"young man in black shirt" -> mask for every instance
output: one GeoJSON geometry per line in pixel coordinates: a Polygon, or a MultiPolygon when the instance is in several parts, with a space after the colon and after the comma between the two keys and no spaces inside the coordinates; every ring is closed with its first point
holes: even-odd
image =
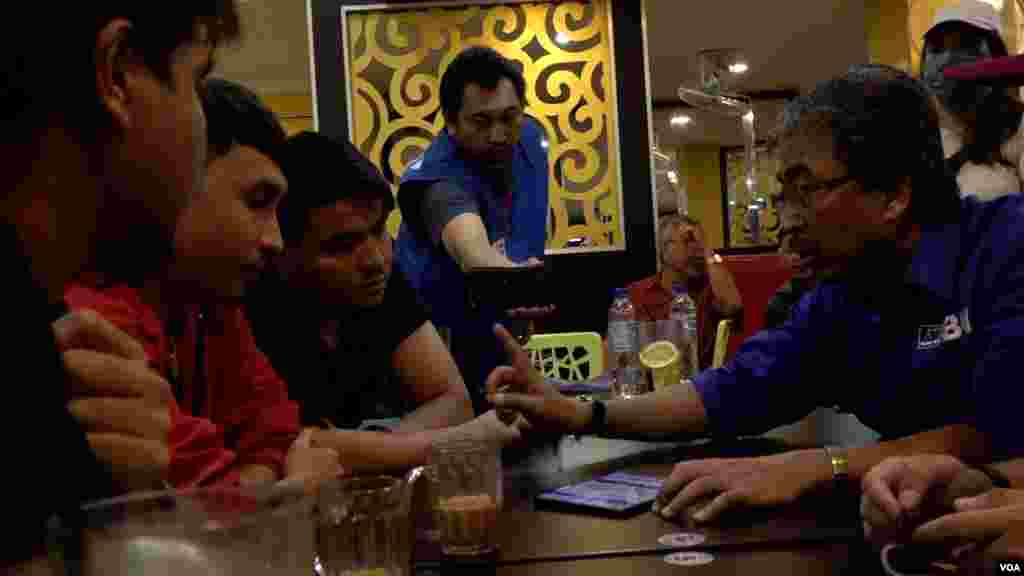
{"type": "Polygon", "coordinates": [[[63,286],[85,267],[118,276],[133,277],[166,262],[178,214],[203,184],[206,128],[194,89],[210,68],[215,45],[238,35],[238,16],[232,0],[216,0],[170,5],[155,13],[147,4],[107,0],[64,4],[58,15],[45,3],[26,3],[13,9],[12,20],[32,23],[11,25],[0,39],[0,109],[8,111],[1,144],[6,161],[0,203],[0,255],[7,264],[4,290],[11,304],[5,319],[9,336],[5,342],[13,410],[0,423],[0,434],[9,440],[0,488],[9,498],[2,517],[5,527],[0,566],[20,571],[22,561],[42,556],[48,519],[74,511],[84,501],[160,485],[167,468],[168,384],[144,365],[141,346],[95,315],[86,312],[58,318],[63,286]]]}
{"type": "Polygon", "coordinates": [[[466,424],[474,415],[462,376],[417,297],[401,273],[392,269],[392,242],[385,227],[394,203],[390,187],[372,164],[349,143],[309,132],[292,137],[280,155],[281,165],[290,187],[278,210],[286,249],[274,276],[262,282],[250,303],[249,314],[259,346],[288,384],[290,397],[301,404],[303,424],[316,428],[312,433],[313,445],[335,448],[346,470],[362,471],[403,469],[425,462],[432,440],[453,430],[476,436],[514,438],[518,434],[489,414],[466,424]],[[362,421],[404,414],[399,423],[386,431],[356,431],[362,421]]]}

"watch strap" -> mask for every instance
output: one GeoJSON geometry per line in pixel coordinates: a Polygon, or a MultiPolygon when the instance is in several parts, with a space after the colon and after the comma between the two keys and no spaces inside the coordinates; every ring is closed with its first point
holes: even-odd
{"type": "Polygon", "coordinates": [[[594,400],[590,402],[591,408],[591,419],[586,428],[585,433],[591,435],[598,435],[603,433],[606,429],[607,413],[607,408],[605,403],[600,400],[594,400]]]}

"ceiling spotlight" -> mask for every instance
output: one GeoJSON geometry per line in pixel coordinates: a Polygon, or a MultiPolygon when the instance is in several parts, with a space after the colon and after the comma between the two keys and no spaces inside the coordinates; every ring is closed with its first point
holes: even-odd
{"type": "Polygon", "coordinates": [[[568,44],[570,40],[567,34],[563,33],[564,32],[560,32],[556,35],[555,39],[558,44],[563,45],[568,44]]]}
{"type": "Polygon", "coordinates": [[[545,149],[548,149],[549,147],[549,141],[546,139],[542,139],[541,143],[541,147],[545,149]]]}
{"type": "Polygon", "coordinates": [[[730,73],[738,75],[746,73],[749,69],[748,63],[742,62],[735,62],[737,63],[730,64],[728,68],[730,73]]]}
{"type": "Polygon", "coordinates": [[[673,116],[670,120],[670,125],[674,127],[684,127],[691,123],[693,119],[689,116],[684,114],[678,114],[673,116]]]}

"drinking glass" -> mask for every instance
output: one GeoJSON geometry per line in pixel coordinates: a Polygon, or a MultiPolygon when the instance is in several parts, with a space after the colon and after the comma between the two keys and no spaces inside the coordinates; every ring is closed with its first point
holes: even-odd
{"type": "Polygon", "coordinates": [[[65,529],[50,537],[56,548],[50,552],[61,558],[66,574],[97,575],[122,574],[219,576],[233,574],[260,576],[308,576],[313,560],[313,536],[312,503],[298,487],[285,488],[265,486],[257,488],[214,488],[134,494],[83,506],[81,534],[71,538],[65,529]]]}
{"type": "Polygon", "coordinates": [[[644,368],[645,382],[655,391],[679,384],[685,378],[692,377],[696,371],[696,343],[688,336],[682,323],[678,320],[668,319],[654,322],[644,322],[639,325],[638,348],[640,352],[641,364],[644,368]],[[652,360],[650,352],[654,345],[661,342],[672,343],[672,347],[662,346],[652,360]],[[674,358],[669,361],[663,356],[668,356],[670,348],[674,348],[674,358]]]}
{"type": "Polygon", "coordinates": [[[410,505],[415,486],[425,470],[421,467],[412,471],[405,479],[386,476],[339,478],[321,487],[318,501],[317,534],[317,573],[321,576],[405,576],[411,573],[412,532],[410,505]]]}
{"type": "Polygon", "coordinates": [[[437,444],[433,447],[431,461],[437,484],[435,521],[439,530],[443,553],[452,556],[467,556],[483,554],[494,550],[494,534],[497,521],[497,513],[502,503],[501,465],[498,446],[494,443],[465,439],[454,439],[437,444]]]}

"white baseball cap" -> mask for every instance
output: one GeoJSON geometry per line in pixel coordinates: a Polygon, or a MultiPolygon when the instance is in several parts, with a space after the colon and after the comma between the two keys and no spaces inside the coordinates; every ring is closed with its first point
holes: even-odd
{"type": "Polygon", "coordinates": [[[944,7],[939,10],[931,27],[925,35],[926,36],[936,29],[940,25],[953,22],[964,23],[986,32],[996,35],[1004,44],[1001,17],[992,5],[978,0],[963,0],[958,4],[944,7]]]}

